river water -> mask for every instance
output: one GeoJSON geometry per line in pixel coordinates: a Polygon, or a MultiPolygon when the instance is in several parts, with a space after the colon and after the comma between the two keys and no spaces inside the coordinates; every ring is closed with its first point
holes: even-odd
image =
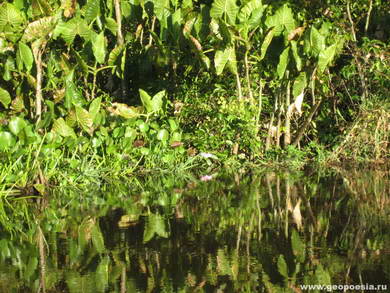
{"type": "Polygon", "coordinates": [[[48,199],[11,199],[1,204],[0,257],[0,292],[247,292],[305,292],[305,285],[322,285],[324,290],[366,292],[370,289],[390,291],[390,171],[359,171],[334,168],[321,171],[313,169],[300,172],[277,171],[269,172],[262,170],[247,172],[220,171],[215,173],[180,176],[158,175],[131,179],[128,183],[120,182],[83,188],[63,187],[54,189],[48,199]]]}

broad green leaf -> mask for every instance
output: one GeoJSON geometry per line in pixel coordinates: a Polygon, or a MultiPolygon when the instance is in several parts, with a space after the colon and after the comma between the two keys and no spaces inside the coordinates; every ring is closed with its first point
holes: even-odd
{"type": "Polygon", "coordinates": [[[295,98],[299,96],[305,89],[307,85],[307,79],[306,74],[305,72],[301,72],[297,78],[295,80],[293,86],[293,97],[295,98]]]}
{"type": "Polygon", "coordinates": [[[170,0],[151,0],[151,1],[153,4],[154,13],[159,21],[163,24],[163,27],[165,27],[167,18],[170,14],[170,0]]]}
{"type": "Polygon", "coordinates": [[[11,133],[6,131],[2,131],[1,133],[0,131],[0,150],[8,149],[14,146],[15,142],[16,142],[14,137],[11,133]]]}
{"type": "Polygon", "coordinates": [[[145,227],[143,240],[144,242],[145,243],[151,240],[156,234],[161,237],[166,238],[168,237],[168,233],[164,218],[161,215],[157,214],[150,214],[147,219],[146,221],[146,225],[145,227]]]}
{"type": "Polygon", "coordinates": [[[104,63],[106,54],[106,42],[104,34],[104,32],[102,32],[96,36],[92,41],[92,45],[93,53],[95,57],[97,62],[101,64],[104,63]]]}
{"type": "Polygon", "coordinates": [[[267,34],[265,37],[263,42],[261,46],[261,50],[260,61],[263,59],[264,59],[266,52],[274,36],[275,30],[275,28],[272,28],[267,34]]]}
{"type": "Polygon", "coordinates": [[[86,104],[86,101],[81,92],[77,87],[72,81],[68,81],[66,82],[65,95],[65,105],[68,109],[72,108],[73,104],[75,106],[82,106],[86,104]]]}
{"type": "Polygon", "coordinates": [[[291,45],[292,51],[296,66],[298,71],[301,71],[302,67],[302,60],[300,56],[299,55],[297,46],[297,42],[293,40],[290,41],[291,45]]]}
{"type": "Polygon", "coordinates": [[[112,66],[117,65],[118,58],[119,58],[124,48],[124,45],[120,45],[122,46],[116,46],[109,54],[108,61],[108,65],[112,66]]]}
{"type": "Polygon", "coordinates": [[[0,30],[1,32],[1,28],[6,26],[8,27],[17,26],[21,25],[24,21],[24,19],[22,13],[13,5],[9,3],[6,2],[1,5],[0,6],[0,30]]]}
{"type": "Polygon", "coordinates": [[[277,67],[277,71],[279,79],[282,79],[284,76],[287,66],[289,62],[289,55],[290,47],[286,47],[280,56],[279,63],[277,67]]]}
{"type": "Polygon", "coordinates": [[[101,97],[97,97],[99,98],[95,98],[91,103],[89,107],[89,113],[93,122],[95,119],[97,114],[99,113],[101,105],[101,97]]]}
{"type": "Polygon", "coordinates": [[[294,255],[295,256],[296,256],[298,261],[301,262],[305,261],[304,260],[305,252],[305,246],[299,235],[299,233],[295,230],[297,229],[293,229],[292,232],[291,237],[292,251],[294,255]]]}
{"type": "Polygon", "coordinates": [[[330,64],[333,60],[336,52],[336,48],[337,44],[333,44],[324,50],[320,52],[318,62],[318,68],[320,73],[322,73],[330,64]]]}
{"type": "MultiPolygon", "coordinates": [[[[25,64],[24,65],[28,72],[31,70],[34,60],[34,58],[31,50],[29,46],[22,42],[19,42],[18,46],[17,57],[17,61],[19,58],[21,64],[25,64]]],[[[23,70],[22,69],[18,67],[19,70],[23,70]]]]}
{"type": "Polygon", "coordinates": [[[152,99],[150,95],[145,91],[141,89],[139,89],[139,90],[141,101],[143,105],[148,113],[153,112],[153,108],[152,99]]]}
{"type": "Polygon", "coordinates": [[[92,118],[88,111],[82,108],[83,107],[76,106],[75,109],[76,109],[75,114],[76,112],[76,118],[79,125],[86,131],[91,134],[92,130],[93,122],[92,118]]]}
{"type": "Polygon", "coordinates": [[[56,119],[53,125],[52,130],[53,131],[64,137],[72,137],[76,138],[76,135],[73,129],[67,125],[64,119],[62,118],[56,119]]]}
{"type": "Polygon", "coordinates": [[[318,56],[325,48],[325,37],[321,35],[319,31],[313,26],[310,28],[310,32],[305,38],[304,49],[306,54],[308,54],[312,56],[318,56]]]}
{"type": "Polygon", "coordinates": [[[113,18],[107,17],[109,18],[105,18],[106,23],[106,27],[110,30],[112,34],[116,36],[117,32],[118,26],[116,22],[113,18]]]}
{"type": "Polygon", "coordinates": [[[169,132],[165,129],[161,129],[157,134],[157,139],[161,141],[167,141],[169,137],[169,132]]]}
{"type": "Polygon", "coordinates": [[[109,279],[109,269],[110,259],[108,255],[107,255],[102,258],[101,258],[96,270],[95,280],[96,286],[96,292],[106,292],[107,290],[109,279]]]}
{"type": "Polygon", "coordinates": [[[212,5],[212,7],[210,11],[210,16],[215,19],[222,19],[226,22],[231,24],[235,24],[236,20],[236,17],[239,9],[237,5],[235,0],[215,0],[212,5]]]}
{"type": "Polygon", "coordinates": [[[53,34],[53,38],[56,38],[57,36],[61,36],[69,46],[73,41],[76,35],[78,35],[84,39],[89,41],[92,35],[92,31],[88,26],[87,22],[85,20],[78,17],[74,17],[69,21],[65,23],[66,22],[59,22],[54,30],[53,34]]]}
{"type": "Polygon", "coordinates": [[[260,0],[251,0],[242,7],[238,15],[238,18],[242,23],[250,21],[254,16],[258,19],[262,16],[265,6],[262,5],[262,1],[260,0]]]}
{"type": "Polygon", "coordinates": [[[29,23],[29,24],[25,30],[23,35],[22,40],[27,42],[31,42],[38,39],[45,39],[54,29],[56,25],[57,20],[55,16],[50,16],[48,17],[44,17],[33,22],[29,23]]]}
{"type": "Polygon", "coordinates": [[[97,223],[92,227],[91,234],[92,242],[98,253],[102,253],[105,251],[105,247],[103,235],[102,234],[98,223],[97,223]]]}
{"type": "Polygon", "coordinates": [[[279,255],[277,263],[278,271],[283,277],[288,278],[288,269],[287,264],[283,255],[279,255]]]}
{"type": "Polygon", "coordinates": [[[163,90],[154,95],[151,102],[153,111],[156,112],[160,111],[162,108],[163,104],[163,100],[166,95],[166,91],[164,90],[163,90]]]}
{"type": "Polygon", "coordinates": [[[268,28],[276,27],[275,28],[275,36],[277,36],[281,34],[285,29],[289,32],[294,29],[295,29],[296,26],[294,17],[291,8],[286,4],[279,8],[274,15],[268,17],[265,22],[268,28]]]}
{"type": "Polygon", "coordinates": [[[83,8],[84,12],[85,10],[84,16],[88,23],[90,23],[97,18],[100,14],[100,0],[88,0],[86,5],[83,8]]]}
{"type": "Polygon", "coordinates": [[[15,112],[21,112],[26,109],[25,108],[24,101],[22,96],[16,96],[16,98],[12,100],[11,105],[11,109],[15,112]]]}
{"type": "Polygon", "coordinates": [[[236,58],[235,51],[234,47],[231,46],[224,49],[225,50],[220,50],[216,52],[214,60],[216,72],[217,75],[223,74],[222,73],[226,65],[227,65],[231,72],[235,74],[237,71],[237,63],[236,58]]]}
{"type": "Polygon", "coordinates": [[[32,0],[32,8],[33,16],[35,17],[43,15],[46,16],[50,15],[52,12],[52,10],[49,3],[45,0],[32,0]]]}
{"type": "Polygon", "coordinates": [[[38,257],[34,256],[30,256],[26,268],[25,266],[24,278],[26,278],[28,280],[34,273],[38,265],[38,257]]]}
{"type": "Polygon", "coordinates": [[[2,88],[0,88],[0,103],[5,107],[3,108],[8,108],[9,103],[10,105],[11,100],[10,93],[9,95],[8,91],[2,88]]]}
{"type": "Polygon", "coordinates": [[[21,131],[25,128],[27,124],[26,122],[23,118],[17,117],[13,117],[9,122],[8,127],[11,132],[16,136],[18,135],[20,131],[21,131]]]}
{"type": "Polygon", "coordinates": [[[135,118],[140,116],[140,109],[137,107],[129,106],[125,104],[119,103],[114,103],[113,102],[112,107],[108,107],[107,110],[115,115],[119,115],[120,116],[128,119],[135,118]]]}

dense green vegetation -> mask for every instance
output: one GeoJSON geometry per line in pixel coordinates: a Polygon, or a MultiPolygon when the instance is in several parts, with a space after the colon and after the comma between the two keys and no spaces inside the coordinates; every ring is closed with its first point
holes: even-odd
{"type": "Polygon", "coordinates": [[[100,177],[158,169],[175,171],[202,165],[200,152],[213,153],[223,162],[284,162],[294,160],[297,167],[302,166],[307,158],[317,158],[322,161],[355,160],[387,161],[389,153],[389,104],[388,100],[390,67],[389,46],[389,2],[384,0],[356,1],[302,1],[219,0],[215,1],[141,0],[13,0],[0,3],[0,173],[0,185],[3,192],[13,187],[27,188],[29,183],[37,183],[36,189],[41,190],[49,183],[56,184],[69,168],[100,177]],[[64,174],[58,175],[56,170],[62,170],[64,174]]]}

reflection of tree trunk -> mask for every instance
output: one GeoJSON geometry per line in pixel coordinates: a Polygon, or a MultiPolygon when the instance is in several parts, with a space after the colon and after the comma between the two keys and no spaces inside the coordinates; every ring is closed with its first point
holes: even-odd
{"type": "Polygon", "coordinates": [[[46,287],[45,283],[46,277],[46,257],[45,246],[44,235],[42,230],[40,226],[38,226],[38,232],[37,239],[39,251],[39,258],[40,278],[40,282],[38,292],[41,292],[46,293],[46,287]]]}
{"type": "Polygon", "coordinates": [[[290,211],[290,208],[292,213],[292,208],[290,190],[290,181],[288,177],[285,179],[286,197],[286,202],[285,219],[285,237],[288,238],[288,221],[289,209],[290,211]]]}
{"type": "Polygon", "coordinates": [[[275,207],[274,206],[274,200],[272,190],[271,181],[271,177],[269,173],[267,173],[266,176],[266,182],[268,190],[268,192],[271,204],[271,208],[275,207]]]}
{"type": "Polygon", "coordinates": [[[126,266],[124,265],[122,266],[121,281],[121,291],[119,292],[124,293],[128,292],[126,290],[126,266]]]}

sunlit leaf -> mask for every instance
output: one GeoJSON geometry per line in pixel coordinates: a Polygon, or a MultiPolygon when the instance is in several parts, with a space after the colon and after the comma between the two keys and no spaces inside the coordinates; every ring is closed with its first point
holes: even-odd
{"type": "Polygon", "coordinates": [[[56,119],[53,125],[52,130],[53,131],[64,137],[76,137],[76,135],[73,129],[67,125],[64,119],[62,118],[56,119]]]}
{"type": "Polygon", "coordinates": [[[321,74],[329,65],[330,65],[334,58],[336,52],[336,48],[337,44],[333,44],[324,50],[320,52],[318,62],[318,69],[321,74]]]}
{"type": "MultiPolygon", "coordinates": [[[[28,71],[30,71],[32,67],[34,60],[32,52],[29,46],[22,42],[19,42],[18,46],[17,59],[19,59],[28,71]]],[[[18,69],[21,70],[21,68],[18,69]]]]}
{"type": "Polygon", "coordinates": [[[275,30],[275,28],[272,28],[267,34],[261,46],[261,50],[260,61],[264,58],[268,48],[274,36],[275,30]]]}
{"type": "Polygon", "coordinates": [[[106,42],[104,34],[104,32],[102,32],[96,36],[92,41],[92,46],[93,52],[97,62],[101,64],[104,63],[106,54],[106,42]]]}
{"type": "Polygon", "coordinates": [[[169,132],[165,129],[161,129],[157,134],[157,139],[161,141],[167,141],[169,137],[169,132]]]}
{"type": "Polygon", "coordinates": [[[292,94],[293,92],[293,97],[295,98],[302,94],[302,93],[305,89],[307,85],[307,79],[306,74],[305,72],[301,72],[297,78],[295,80],[293,85],[293,89],[292,94]]]}
{"type": "Polygon", "coordinates": [[[289,62],[289,55],[290,47],[286,47],[280,56],[279,62],[277,67],[277,71],[279,79],[282,79],[284,76],[287,66],[289,62]]]}
{"type": "Polygon", "coordinates": [[[228,65],[228,67],[232,73],[236,74],[237,72],[237,62],[235,52],[235,50],[233,46],[229,46],[223,50],[220,50],[216,52],[214,60],[216,72],[217,75],[223,74],[222,73],[226,65],[228,65]]]}
{"type": "Polygon", "coordinates": [[[15,143],[16,142],[14,136],[9,132],[5,131],[1,131],[0,134],[0,150],[8,149],[12,147],[15,143]]]}
{"type": "Polygon", "coordinates": [[[8,104],[9,105],[11,101],[11,97],[7,90],[6,90],[2,88],[0,88],[0,103],[6,108],[8,108],[8,104]]]}
{"type": "Polygon", "coordinates": [[[274,15],[268,17],[265,22],[268,28],[270,28],[274,27],[275,29],[275,36],[277,36],[281,34],[284,29],[285,29],[289,32],[294,29],[295,29],[296,26],[294,17],[291,8],[286,4],[284,5],[278,9],[274,15]]]}
{"type": "Polygon", "coordinates": [[[1,5],[0,4],[0,29],[2,28],[1,27],[10,26],[16,26],[21,25],[24,21],[24,19],[22,13],[13,5],[10,3],[6,2],[1,5]]]}
{"type": "Polygon", "coordinates": [[[25,120],[23,118],[17,117],[13,117],[9,122],[8,127],[11,132],[12,133],[16,136],[18,135],[20,131],[22,131],[27,124],[25,120]]]}
{"type": "Polygon", "coordinates": [[[99,113],[101,105],[101,97],[97,97],[99,98],[95,98],[91,103],[89,107],[89,113],[93,122],[95,119],[97,114],[99,113]]]}
{"type": "Polygon", "coordinates": [[[127,104],[117,103],[113,103],[112,106],[107,108],[108,111],[115,115],[118,115],[128,119],[139,117],[141,112],[140,109],[141,108],[125,105],[127,104]]]}
{"type": "Polygon", "coordinates": [[[291,47],[293,55],[295,61],[296,67],[298,71],[301,71],[302,67],[302,60],[300,56],[299,55],[298,51],[297,42],[293,40],[291,42],[291,47]]]}
{"type": "Polygon", "coordinates": [[[88,111],[82,108],[83,107],[76,106],[75,109],[76,109],[75,114],[76,112],[76,118],[79,125],[86,131],[91,134],[93,130],[92,131],[93,122],[92,118],[88,111]]]}
{"type": "Polygon", "coordinates": [[[26,109],[25,108],[24,101],[22,96],[16,96],[16,98],[12,100],[11,105],[11,109],[15,112],[21,112],[26,109]]]}
{"type": "Polygon", "coordinates": [[[57,19],[53,16],[48,16],[50,17],[44,17],[40,19],[30,23],[29,24],[25,30],[22,39],[23,40],[27,42],[31,42],[38,39],[43,39],[47,37],[54,29],[55,28],[57,19]]]}
{"type": "Polygon", "coordinates": [[[148,113],[153,112],[152,98],[151,97],[147,92],[141,89],[139,89],[139,90],[141,101],[143,105],[148,113]]]}
{"type": "Polygon", "coordinates": [[[215,19],[222,19],[231,24],[234,24],[236,19],[237,14],[239,9],[237,5],[235,0],[215,0],[212,5],[212,7],[210,11],[210,16],[215,19]]]}
{"type": "Polygon", "coordinates": [[[304,46],[305,53],[314,56],[318,56],[325,48],[325,37],[321,35],[321,34],[313,25],[310,29],[310,33],[306,34],[304,46]]]}
{"type": "Polygon", "coordinates": [[[86,5],[82,8],[85,12],[84,16],[88,23],[92,22],[94,19],[100,15],[100,0],[88,0],[86,5]]]}

